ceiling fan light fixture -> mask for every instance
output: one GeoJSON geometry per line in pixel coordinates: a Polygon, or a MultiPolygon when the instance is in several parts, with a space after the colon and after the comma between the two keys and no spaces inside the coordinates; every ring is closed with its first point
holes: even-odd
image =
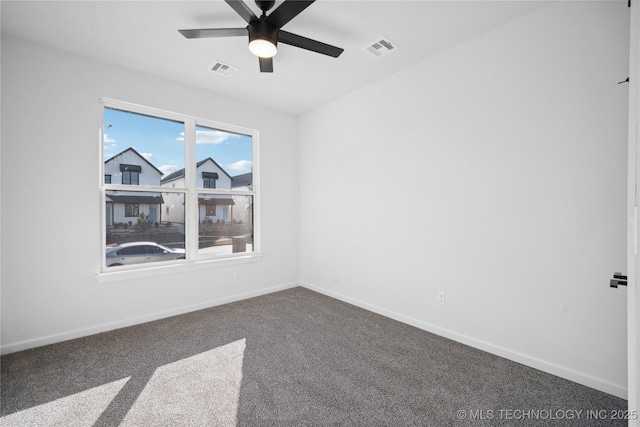
{"type": "Polygon", "coordinates": [[[255,55],[262,58],[271,58],[277,54],[277,48],[275,43],[266,39],[258,38],[250,41],[249,44],[249,50],[255,55]]]}
{"type": "Polygon", "coordinates": [[[264,19],[259,19],[261,20],[250,23],[248,27],[249,37],[249,50],[255,55],[261,58],[271,58],[277,54],[277,41],[278,29],[272,24],[264,19]]]}

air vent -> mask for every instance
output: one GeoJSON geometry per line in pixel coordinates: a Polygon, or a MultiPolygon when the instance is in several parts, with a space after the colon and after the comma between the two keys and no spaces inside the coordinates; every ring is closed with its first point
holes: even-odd
{"type": "Polygon", "coordinates": [[[388,39],[384,37],[380,37],[370,44],[364,47],[363,49],[374,57],[379,58],[397,49],[396,45],[388,39]]]}
{"type": "Polygon", "coordinates": [[[235,73],[238,69],[238,68],[222,62],[218,61],[216,61],[216,62],[211,69],[214,72],[225,76],[229,76],[235,73]]]}

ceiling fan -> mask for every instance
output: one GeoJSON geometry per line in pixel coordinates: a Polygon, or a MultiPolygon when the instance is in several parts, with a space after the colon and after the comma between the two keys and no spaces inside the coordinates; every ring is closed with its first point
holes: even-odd
{"type": "Polygon", "coordinates": [[[280,29],[315,1],[286,0],[267,17],[266,13],[275,5],[275,0],[254,0],[263,14],[258,18],[242,0],[224,0],[249,24],[244,28],[225,28],[178,30],[185,38],[207,38],[249,36],[249,50],[255,55],[259,57],[260,72],[273,72],[273,57],[277,52],[277,46],[278,42],[337,58],[342,53],[344,49],[327,44],[288,32],[280,29]]]}

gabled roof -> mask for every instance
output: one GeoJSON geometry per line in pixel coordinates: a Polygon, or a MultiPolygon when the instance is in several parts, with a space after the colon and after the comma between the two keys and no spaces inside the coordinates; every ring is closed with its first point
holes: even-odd
{"type": "MultiPolygon", "coordinates": [[[[181,178],[185,177],[185,169],[183,168],[179,170],[168,175],[161,180],[162,185],[167,182],[181,178]]],[[[230,175],[214,160],[210,157],[207,158],[196,163],[198,168],[208,161],[213,162],[228,178],[232,179],[230,175]]]]}
{"type": "Polygon", "coordinates": [[[109,159],[104,162],[106,164],[114,160],[123,154],[128,151],[132,151],[132,152],[158,172],[161,176],[165,174],[162,172],[146,159],[132,147],[130,147],[115,155],[109,159]]]}
{"type": "Polygon", "coordinates": [[[180,178],[184,177],[185,172],[184,168],[170,174],[163,178],[162,177],[161,183],[163,183],[171,181],[180,178]]]}
{"type": "Polygon", "coordinates": [[[247,187],[251,186],[252,182],[252,174],[251,172],[232,177],[231,187],[233,188],[242,187],[247,187]]]}

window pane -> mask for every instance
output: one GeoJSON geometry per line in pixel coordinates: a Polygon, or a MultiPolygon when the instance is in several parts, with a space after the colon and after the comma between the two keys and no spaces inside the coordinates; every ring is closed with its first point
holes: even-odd
{"type": "Polygon", "coordinates": [[[105,221],[106,225],[106,263],[107,267],[111,266],[143,263],[181,259],[185,257],[185,231],[184,222],[185,218],[184,193],[169,193],[130,191],[106,191],[105,221]]]}
{"type": "Polygon", "coordinates": [[[211,255],[220,255],[241,252],[253,252],[253,197],[241,195],[215,195],[199,193],[198,198],[199,232],[199,254],[204,256],[211,255]]]}
{"type": "Polygon", "coordinates": [[[175,183],[180,183],[175,187],[184,187],[184,178],[181,183],[170,176],[184,176],[184,123],[104,107],[104,129],[103,144],[104,174],[113,176],[110,182],[115,184],[153,186],[159,186],[168,179],[175,183]]]}
{"type": "Polygon", "coordinates": [[[243,135],[206,127],[196,126],[196,188],[207,188],[223,190],[236,189],[239,185],[251,180],[252,172],[252,136],[243,135]]]}

